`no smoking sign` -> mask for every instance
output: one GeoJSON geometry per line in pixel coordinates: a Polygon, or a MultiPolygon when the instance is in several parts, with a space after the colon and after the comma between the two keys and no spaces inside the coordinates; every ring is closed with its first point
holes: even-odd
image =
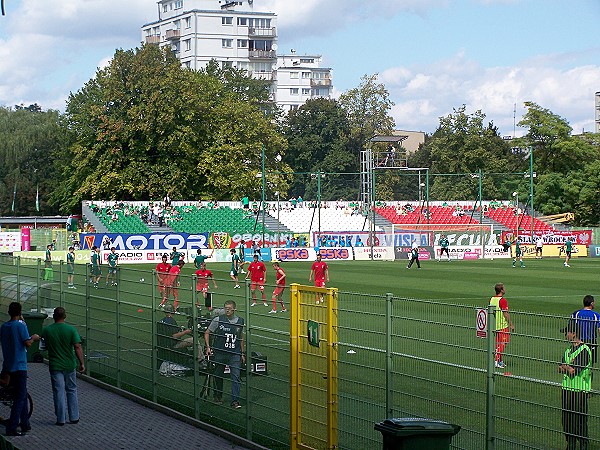
{"type": "Polygon", "coordinates": [[[487,338],[487,320],[488,318],[487,309],[482,308],[478,308],[476,315],[476,336],[480,338],[487,338]]]}

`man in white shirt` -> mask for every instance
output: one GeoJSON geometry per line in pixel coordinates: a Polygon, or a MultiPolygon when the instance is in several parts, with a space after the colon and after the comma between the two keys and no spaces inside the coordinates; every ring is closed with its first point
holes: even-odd
{"type": "Polygon", "coordinates": [[[536,240],[536,259],[542,259],[543,243],[544,243],[543,238],[542,236],[538,236],[536,240]]]}

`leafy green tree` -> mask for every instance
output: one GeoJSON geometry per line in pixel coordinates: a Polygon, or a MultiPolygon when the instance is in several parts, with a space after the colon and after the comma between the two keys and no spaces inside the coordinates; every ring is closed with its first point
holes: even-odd
{"type": "Polygon", "coordinates": [[[318,172],[328,173],[321,180],[321,198],[331,200],[340,198],[354,199],[358,188],[358,155],[352,151],[349,145],[350,135],[350,127],[346,112],[336,100],[319,98],[309,100],[297,110],[290,111],[284,123],[283,132],[288,142],[289,148],[284,160],[295,172],[290,195],[313,199],[317,197],[318,181],[314,174],[318,172]],[[352,173],[355,175],[341,175],[341,173],[352,173]]]}
{"type": "Polygon", "coordinates": [[[55,156],[61,148],[67,145],[66,136],[60,125],[60,114],[56,111],[42,111],[38,104],[27,107],[20,107],[13,110],[9,108],[0,108],[0,215],[30,215],[55,213],[54,209],[46,202],[55,184],[55,156]],[[39,212],[36,205],[36,195],[39,188],[39,212]],[[15,210],[11,211],[14,197],[15,210]],[[14,194],[16,185],[16,197],[14,194]]]}
{"type": "Polygon", "coordinates": [[[350,144],[354,152],[358,153],[372,137],[378,134],[391,134],[395,126],[394,120],[389,114],[394,102],[390,100],[389,93],[383,84],[378,82],[378,74],[364,75],[359,86],[340,95],[339,104],[347,113],[350,126],[350,144]]]}
{"type": "MultiPolygon", "coordinates": [[[[258,156],[264,144],[269,163],[285,152],[285,141],[278,136],[274,125],[261,107],[263,97],[256,98],[259,91],[253,80],[236,72],[234,84],[218,78],[226,73],[197,72],[184,68],[169,50],[149,45],[133,50],[118,50],[109,65],[101,70],[76,93],[71,95],[67,104],[65,124],[76,142],[60,157],[63,162],[71,161],[62,174],[62,189],[56,191],[54,199],[64,209],[69,209],[85,198],[100,199],[148,200],[162,197],[168,192],[172,198],[234,198],[256,189],[256,179],[247,175],[262,170],[258,156]],[[245,78],[248,89],[242,87],[245,78]]],[[[285,188],[284,179],[278,179],[276,188],[285,188]]]]}

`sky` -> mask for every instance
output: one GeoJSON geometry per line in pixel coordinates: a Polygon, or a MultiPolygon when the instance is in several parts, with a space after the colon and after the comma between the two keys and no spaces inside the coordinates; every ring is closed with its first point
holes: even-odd
{"type": "MultiPolygon", "coordinates": [[[[480,110],[497,126],[503,136],[522,135],[527,131],[515,125],[525,113],[524,101],[534,102],[567,120],[575,133],[594,130],[594,94],[600,90],[600,0],[254,0],[255,10],[276,12],[278,16],[278,53],[295,49],[298,54],[318,54],[323,56],[323,66],[331,67],[336,96],[359,85],[362,76],[378,73],[394,104],[391,113],[398,129],[433,133],[441,118],[466,104],[468,114],[480,110]]],[[[0,16],[0,106],[38,103],[44,109],[64,110],[69,94],[78,91],[112,56],[117,48],[129,49],[141,45],[141,25],[158,20],[156,0],[4,0],[7,16],[0,16]]]]}

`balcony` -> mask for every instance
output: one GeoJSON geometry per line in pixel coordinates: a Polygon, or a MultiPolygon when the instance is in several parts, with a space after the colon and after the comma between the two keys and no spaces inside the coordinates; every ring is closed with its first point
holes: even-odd
{"type": "Polygon", "coordinates": [[[248,30],[248,35],[251,37],[275,37],[276,35],[276,27],[268,28],[261,28],[249,27],[248,30]]]}
{"type": "Polygon", "coordinates": [[[331,79],[311,79],[311,86],[314,87],[331,87],[332,84],[331,79]]]}
{"type": "Polygon", "coordinates": [[[264,59],[275,59],[276,57],[276,52],[273,50],[250,50],[249,53],[249,58],[264,59]]]}
{"type": "Polygon", "coordinates": [[[151,36],[146,36],[145,40],[146,44],[159,44],[160,42],[160,36],[158,35],[155,35],[151,36]]]}
{"type": "Polygon", "coordinates": [[[273,72],[266,72],[250,71],[249,70],[248,75],[255,79],[259,79],[263,80],[272,81],[274,80],[274,76],[273,72]]]}
{"type": "Polygon", "coordinates": [[[180,30],[178,29],[171,29],[166,31],[165,38],[168,40],[179,40],[180,38],[180,30]]]}

